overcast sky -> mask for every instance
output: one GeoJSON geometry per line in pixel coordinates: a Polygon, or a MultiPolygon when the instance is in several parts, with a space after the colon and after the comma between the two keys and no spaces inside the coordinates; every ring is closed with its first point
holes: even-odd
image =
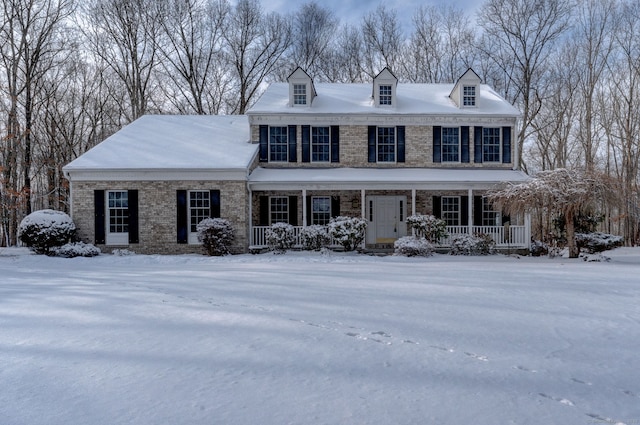
{"type": "MultiPolygon", "coordinates": [[[[411,18],[415,10],[421,5],[434,5],[449,4],[467,11],[469,16],[473,19],[477,10],[483,2],[483,0],[385,0],[384,3],[389,9],[396,9],[400,22],[407,25],[411,25],[411,18]]],[[[381,2],[380,0],[315,0],[321,5],[334,11],[337,17],[339,17],[342,23],[360,23],[364,15],[376,9],[381,2]]],[[[301,4],[308,2],[310,0],[262,0],[261,3],[266,11],[277,11],[282,13],[297,10],[301,4]]]]}

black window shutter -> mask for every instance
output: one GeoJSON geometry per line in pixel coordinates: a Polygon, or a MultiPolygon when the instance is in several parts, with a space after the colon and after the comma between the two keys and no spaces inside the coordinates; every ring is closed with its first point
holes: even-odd
{"type": "Polygon", "coordinates": [[[483,225],[483,200],[482,196],[474,196],[473,199],[474,204],[473,205],[473,224],[479,226],[483,225]]]}
{"type": "Polygon", "coordinates": [[[310,144],[310,126],[304,124],[301,128],[301,132],[302,162],[310,162],[311,153],[310,144]]]}
{"type": "Polygon", "coordinates": [[[483,127],[474,127],[474,163],[483,163],[483,156],[482,139],[483,127]]]}
{"type": "Polygon", "coordinates": [[[138,190],[128,190],[128,201],[129,223],[129,228],[128,235],[130,244],[135,243],[139,243],[139,219],[138,196],[138,190]]]}
{"type": "Polygon", "coordinates": [[[270,225],[270,204],[268,196],[259,196],[259,225],[266,226],[270,225]]]}
{"type": "Polygon", "coordinates": [[[376,126],[368,126],[368,163],[376,163],[376,126]]]}
{"type": "Polygon", "coordinates": [[[220,190],[210,190],[210,218],[221,218],[221,207],[220,190]]]}
{"type": "Polygon", "coordinates": [[[105,191],[101,190],[94,190],[94,216],[95,238],[95,244],[105,244],[105,191]]]}
{"type": "Polygon", "coordinates": [[[461,163],[470,163],[469,140],[469,126],[463,126],[460,128],[461,138],[461,163]]]}
{"type": "Polygon", "coordinates": [[[433,215],[437,218],[441,218],[441,196],[433,196],[432,199],[432,203],[433,215]]]}
{"type": "Polygon", "coordinates": [[[297,162],[297,146],[296,133],[297,133],[295,124],[288,126],[288,150],[289,162],[297,162]]]}
{"type": "Polygon", "coordinates": [[[259,125],[259,162],[268,162],[268,125],[259,125]]]}
{"type": "Polygon", "coordinates": [[[469,197],[467,196],[462,196],[460,199],[460,209],[461,207],[460,215],[461,221],[460,225],[464,226],[469,224],[469,216],[468,212],[469,202],[469,197]]]}
{"type": "Polygon", "coordinates": [[[340,161],[339,154],[339,126],[330,126],[330,133],[331,141],[330,139],[331,161],[333,163],[337,163],[340,161]]]}
{"type": "Polygon", "coordinates": [[[331,199],[331,217],[336,217],[340,215],[340,196],[332,196],[331,199]]]}
{"type": "Polygon", "coordinates": [[[298,213],[297,196],[289,196],[288,206],[289,224],[296,226],[298,225],[298,213]]]}
{"type": "Polygon", "coordinates": [[[399,126],[396,128],[397,136],[397,162],[404,163],[405,161],[405,126],[399,126]]]}
{"type": "Polygon", "coordinates": [[[502,127],[502,141],[503,147],[502,151],[503,157],[502,163],[511,163],[511,127],[502,127]]]}
{"type": "Polygon", "coordinates": [[[187,194],[187,190],[176,190],[176,200],[177,210],[176,214],[177,220],[177,244],[186,244],[188,241],[188,227],[187,194]]]}
{"type": "Polygon", "coordinates": [[[433,126],[433,163],[441,163],[441,126],[433,126]]]}
{"type": "Polygon", "coordinates": [[[312,222],[312,200],[311,196],[306,196],[305,203],[306,201],[306,224],[311,226],[312,222]]]}

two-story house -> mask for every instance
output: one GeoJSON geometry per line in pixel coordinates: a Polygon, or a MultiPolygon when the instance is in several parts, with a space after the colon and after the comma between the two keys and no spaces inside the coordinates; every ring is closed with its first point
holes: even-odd
{"type": "Polygon", "coordinates": [[[508,218],[495,211],[483,196],[487,190],[503,182],[521,182],[528,178],[514,161],[518,156],[513,136],[520,113],[482,81],[470,68],[455,84],[401,84],[389,69],[385,69],[368,84],[316,84],[300,67],[289,76],[287,83],[271,84],[246,116],[212,117],[149,116],[137,120],[64,168],[72,187],[72,215],[84,239],[108,247],[125,246],[135,251],[176,253],[198,251],[195,227],[203,217],[220,216],[231,220],[237,232],[235,252],[244,252],[251,246],[264,246],[266,228],[276,222],[287,222],[299,228],[312,224],[326,224],[332,216],[343,215],[364,217],[368,221],[366,247],[386,247],[408,233],[406,217],[413,214],[433,214],[446,220],[450,234],[483,233],[492,235],[499,246],[527,247],[531,236],[527,218],[508,218]]]}

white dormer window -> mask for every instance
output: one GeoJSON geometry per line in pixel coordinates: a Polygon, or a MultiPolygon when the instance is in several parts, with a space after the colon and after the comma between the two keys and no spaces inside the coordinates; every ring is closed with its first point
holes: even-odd
{"type": "Polygon", "coordinates": [[[307,105],[307,93],[306,84],[294,84],[293,87],[293,95],[294,105],[307,105]]]}
{"type": "Polygon", "coordinates": [[[392,105],[392,85],[382,84],[379,87],[379,104],[385,106],[392,105]]]}
{"type": "Polygon", "coordinates": [[[463,106],[468,107],[472,107],[476,106],[476,87],[474,86],[463,86],[463,106]]]}

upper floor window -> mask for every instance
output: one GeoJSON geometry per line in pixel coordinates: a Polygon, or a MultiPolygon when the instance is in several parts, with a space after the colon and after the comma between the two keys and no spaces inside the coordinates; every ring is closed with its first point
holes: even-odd
{"type": "Polygon", "coordinates": [[[306,84],[294,84],[293,87],[293,95],[294,105],[306,105],[307,101],[306,84]]]}
{"type": "Polygon", "coordinates": [[[476,106],[476,86],[463,86],[463,106],[471,107],[476,106]]]}
{"type": "Polygon", "coordinates": [[[330,127],[312,127],[311,132],[311,162],[330,162],[330,127]]]}
{"type": "Polygon", "coordinates": [[[396,127],[377,127],[377,162],[396,162],[396,127]]]}
{"type": "Polygon", "coordinates": [[[483,162],[500,162],[501,158],[500,153],[501,140],[500,142],[500,128],[482,128],[482,158],[483,162]]]}
{"type": "Polygon", "coordinates": [[[442,156],[442,162],[460,162],[460,145],[459,128],[455,127],[451,128],[443,127],[442,130],[442,138],[441,142],[442,156]]]}
{"type": "Polygon", "coordinates": [[[392,87],[391,85],[381,84],[379,87],[379,104],[382,105],[392,105],[392,87]]]}
{"type": "Polygon", "coordinates": [[[443,196],[441,199],[441,218],[446,222],[447,226],[456,226],[460,225],[461,213],[460,208],[461,206],[460,197],[456,196],[443,196]]]}
{"type": "Polygon", "coordinates": [[[325,197],[311,197],[311,223],[315,225],[324,225],[328,224],[331,218],[331,198],[327,196],[325,197]]]}
{"type": "Polygon", "coordinates": [[[269,127],[269,161],[276,162],[286,162],[288,159],[288,140],[287,135],[288,127],[283,126],[281,127],[269,127]]]}

